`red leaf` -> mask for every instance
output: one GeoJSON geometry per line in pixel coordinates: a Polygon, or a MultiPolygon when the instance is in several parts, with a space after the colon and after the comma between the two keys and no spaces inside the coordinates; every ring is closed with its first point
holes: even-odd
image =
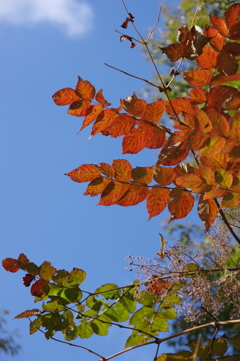
{"type": "Polygon", "coordinates": [[[104,191],[106,187],[111,181],[109,178],[103,177],[100,177],[96,178],[90,182],[84,194],[85,195],[90,195],[91,197],[96,196],[100,194],[104,191]]]}
{"type": "Polygon", "coordinates": [[[2,261],[2,265],[5,270],[13,273],[17,272],[20,268],[19,269],[19,264],[18,260],[10,258],[7,258],[2,261]]]}
{"type": "Polygon", "coordinates": [[[95,97],[96,101],[103,106],[106,107],[111,105],[111,103],[107,102],[102,93],[102,89],[100,89],[97,93],[95,97]]]}
{"type": "Polygon", "coordinates": [[[67,105],[71,104],[79,100],[80,100],[80,98],[78,94],[76,94],[75,90],[74,90],[71,88],[65,88],[58,91],[52,96],[54,103],[60,106],[67,105]]]}
{"type": "Polygon", "coordinates": [[[231,27],[229,31],[228,38],[232,40],[240,40],[240,23],[236,23],[238,24],[235,24],[231,27]]]}
{"type": "Polygon", "coordinates": [[[118,116],[118,113],[116,109],[106,109],[99,114],[96,121],[93,126],[91,134],[93,136],[106,129],[109,125],[115,121],[118,116]]]}
{"type": "Polygon", "coordinates": [[[168,57],[171,62],[175,62],[182,57],[183,51],[183,46],[182,44],[174,43],[176,44],[171,44],[166,47],[160,47],[160,48],[164,54],[168,57]]]}
{"type": "Polygon", "coordinates": [[[193,195],[189,192],[188,192],[176,188],[171,191],[170,195],[170,199],[168,204],[168,208],[171,215],[169,222],[175,219],[180,219],[185,217],[189,214],[193,207],[194,203],[194,199],[193,195]]]}
{"type": "Polygon", "coordinates": [[[211,134],[214,134],[224,136],[224,137],[228,135],[229,133],[229,123],[225,116],[220,112],[217,110],[213,108],[207,108],[206,111],[207,114],[210,120],[211,120],[212,126],[211,134]]]}
{"type": "Polygon", "coordinates": [[[18,258],[18,260],[21,264],[22,268],[21,266],[20,268],[24,269],[27,263],[29,263],[29,259],[27,258],[25,254],[21,253],[18,258]]]}
{"type": "Polygon", "coordinates": [[[201,104],[207,101],[206,93],[202,88],[198,87],[196,88],[192,88],[189,93],[189,95],[193,103],[200,104],[201,104]]]}
{"type": "Polygon", "coordinates": [[[123,159],[113,160],[112,167],[114,168],[115,172],[115,179],[119,181],[125,182],[129,182],[131,179],[131,175],[132,169],[131,165],[127,160],[123,159]]]}
{"type": "Polygon", "coordinates": [[[228,29],[226,23],[224,19],[212,16],[210,16],[210,20],[213,25],[213,28],[219,31],[219,32],[222,36],[226,37],[228,33],[228,29]]]}
{"type": "Polygon", "coordinates": [[[208,104],[208,106],[212,107],[216,109],[221,109],[226,101],[229,99],[230,99],[235,95],[239,93],[239,91],[235,88],[224,85],[222,86],[220,86],[212,87],[207,94],[208,104]]]}
{"type": "Polygon", "coordinates": [[[133,206],[138,204],[146,199],[148,193],[148,189],[146,186],[142,186],[138,184],[131,184],[127,193],[122,196],[120,200],[116,203],[118,205],[127,207],[128,206],[133,206]]]}
{"type": "Polygon", "coordinates": [[[25,318],[27,318],[38,315],[42,313],[42,311],[38,309],[34,309],[30,310],[27,310],[14,317],[14,319],[25,318]]]}
{"type": "Polygon", "coordinates": [[[215,68],[217,64],[217,62],[218,52],[216,51],[212,48],[208,46],[205,46],[203,49],[203,53],[197,58],[197,62],[200,68],[209,70],[215,68]]]}
{"type": "Polygon", "coordinates": [[[156,165],[154,168],[154,180],[158,183],[165,186],[169,185],[175,180],[176,176],[176,174],[174,168],[169,168],[156,165]]]}
{"type": "Polygon", "coordinates": [[[171,286],[171,282],[169,280],[165,281],[165,280],[158,279],[158,280],[151,284],[147,286],[147,290],[150,292],[154,294],[161,295],[167,292],[167,288],[168,290],[171,286]]]}
{"type": "Polygon", "coordinates": [[[126,192],[128,192],[130,185],[130,184],[123,183],[116,181],[111,181],[107,186],[103,192],[101,196],[101,198],[98,204],[99,205],[109,206],[117,203],[126,192]]]}
{"type": "Polygon", "coordinates": [[[35,278],[36,277],[30,274],[26,274],[22,279],[23,280],[23,284],[27,287],[29,287],[31,283],[35,278]]]}
{"type": "Polygon", "coordinates": [[[83,122],[81,127],[79,131],[83,130],[86,126],[90,125],[91,123],[97,119],[98,115],[102,112],[103,108],[104,107],[98,104],[94,104],[96,105],[91,105],[87,110],[87,114],[86,114],[83,122]]]}
{"type": "Polygon", "coordinates": [[[214,200],[211,199],[207,200],[203,200],[203,195],[201,195],[199,199],[198,208],[198,214],[200,218],[203,222],[207,231],[208,231],[215,219],[217,215],[218,210],[214,200]]]}
{"type": "Polygon", "coordinates": [[[90,164],[85,164],[81,166],[80,166],[76,169],[66,174],[67,175],[74,181],[77,182],[87,182],[92,180],[100,176],[101,175],[101,171],[99,170],[98,166],[90,164]]]}
{"type": "Polygon", "coordinates": [[[158,98],[158,100],[152,103],[148,103],[146,106],[146,108],[145,112],[143,116],[143,119],[147,120],[155,124],[161,119],[164,113],[165,103],[166,102],[158,98]]]}
{"type": "Polygon", "coordinates": [[[47,281],[41,279],[37,281],[32,285],[30,292],[31,291],[32,296],[41,297],[47,295],[50,290],[50,286],[48,285],[47,281]]]}
{"type": "Polygon", "coordinates": [[[233,97],[228,98],[224,104],[224,109],[229,110],[237,110],[237,112],[240,108],[240,93],[238,93],[232,96],[233,97]]]}
{"type": "Polygon", "coordinates": [[[240,56],[240,44],[236,42],[228,42],[230,43],[226,43],[223,47],[222,51],[225,52],[226,52],[233,55],[234,56],[240,56]]]}
{"type": "Polygon", "coordinates": [[[78,77],[78,81],[76,87],[76,91],[80,96],[81,99],[90,101],[94,98],[95,94],[95,89],[93,85],[88,81],[85,81],[78,77]]]}
{"type": "Polygon", "coordinates": [[[211,83],[212,73],[210,70],[199,69],[195,69],[194,71],[188,72],[182,71],[183,76],[186,82],[192,86],[202,87],[210,84],[211,83]]]}
{"type": "Polygon", "coordinates": [[[80,100],[79,101],[72,103],[69,108],[67,112],[69,114],[73,116],[81,117],[82,116],[86,116],[88,113],[89,108],[91,107],[91,103],[89,101],[83,100],[84,101],[80,100]]]}
{"type": "Polygon", "coordinates": [[[238,62],[232,54],[223,52],[219,54],[217,61],[217,66],[216,68],[219,73],[225,76],[230,76],[236,74],[238,69],[238,62]]]}
{"type": "Polygon", "coordinates": [[[166,188],[161,187],[156,185],[155,185],[149,190],[146,202],[149,216],[149,220],[153,217],[154,217],[161,213],[165,208],[168,203],[170,196],[170,191],[166,188]]]}
{"type": "Polygon", "coordinates": [[[240,80],[240,73],[236,73],[236,74],[229,76],[224,76],[220,74],[217,75],[212,78],[212,85],[217,85],[226,83],[237,80],[240,80]]]}
{"type": "Polygon", "coordinates": [[[155,127],[150,127],[151,129],[152,134],[151,137],[149,132],[149,141],[147,141],[145,147],[149,149],[158,149],[162,147],[166,144],[166,133],[161,128],[155,127]]]}
{"type": "Polygon", "coordinates": [[[229,29],[235,24],[239,22],[240,9],[240,5],[239,3],[235,3],[230,7],[228,9],[224,14],[225,21],[228,29],[229,29]]]}
{"type": "Polygon", "coordinates": [[[147,185],[148,184],[153,180],[154,172],[154,168],[152,167],[137,167],[133,169],[132,168],[131,176],[133,180],[139,183],[147,185]]]}

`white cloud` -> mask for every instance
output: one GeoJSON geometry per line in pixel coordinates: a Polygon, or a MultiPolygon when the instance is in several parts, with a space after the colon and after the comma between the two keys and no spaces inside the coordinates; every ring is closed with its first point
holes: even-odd
{"type": "Polygon", "coordinates": [[[50,23],[57,26],[63,30],[66,31],[69,36],[77,36],[85,34],[91,29],[93,21],[93,12],[91,7],[85,1],[71,0],[0,0],[0,23],[4,22],[13,25],[35,25],[43,23],[50,23]]]}

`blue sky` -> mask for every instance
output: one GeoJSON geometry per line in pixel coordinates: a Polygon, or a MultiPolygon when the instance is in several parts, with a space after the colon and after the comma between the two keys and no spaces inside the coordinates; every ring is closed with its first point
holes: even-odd
{"type": "MultiPolygon", "coordinates": [[[[157,150],[147,150],[135,156],[121,154],[121,139],[112,139],[99,135],[86,142],[90,134],[90,128],[77,135],[83,119],[66,115],[67,107],[57,107],[52,100],[51,95],[63,87],[75,87],[78,75],[91,82],[98,91],[101,87],[107,100],[117,107],[120,99],[142,90],[144,86],[141,82],[104,66],[104,62],[141,77],[151,78],[153,71],[150,64],[143,59],[139,46],[130,50],[128,42],[121,43],[115,29],[121,30],[120,26],[126,15],[120,0],[85,1],[67,0],[0,0],[0,27],[1,65],[0,69],[1,121],[1,233],[1,259],[8,257],[17,258],[20,253],[25,253],[31,261],[40,264],[46,260],[59,269],[81,268],[87,272],[87,280],[84,286],[86,290],[92,290],[105,283],[114,282],[120,286],[131,282],[134,275],[124,270],[127,265],[124,259],[127,255],[154,258],[159,248],[159,234],[162,230],[162,223],[168,215],[167,211],[148,222],[145,202],[137,206],[127,208],[115,206],[109,207],[96,206],[99,199],[83,196],[87,184],[76,184],[63,174],[82,164],[103,162],[111,163],[113,159],[127,158],[135,166],[153,165],[157,159],[157,150]]],[[[84,351],[45,340],[42,334],[28,335],[28,320],[10,320],[16,315],[27,309],[36,308],[27,288],[23,287],[20,273],[12,274],[0,268],[2,294],[0,308],[9,310],[12,316],[8,318],[8,330],[17,328],[20,335],[18,342],[22,345],[22,350],[16,360],[63,360],[77,358],[87,361],[97,359],[84,351]]],[[[129,10],[136,17],[135,24],[143,34],[156,22],[159,0],[126,0],[129,10]]],[[[127,334],[111,327],[110,336],[102,338],[96,336],[89,340],[78,340],[79,344],[93,349],[107,356],[122,349],[127,334]]],[[[144,360],[154,357],[155,348],[144,348],[121,357],[121,360],[129,360],[133,357],[144,360]]],[[[12,357],[2,356],[6,361],[12,357]]],[[[128,34],[136,36],[130,29],[128,34]]]]}

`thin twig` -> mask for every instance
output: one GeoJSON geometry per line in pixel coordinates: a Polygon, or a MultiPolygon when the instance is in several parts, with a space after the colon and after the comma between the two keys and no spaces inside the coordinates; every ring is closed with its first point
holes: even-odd
{"type": "Polygon", "coordinates": [[[200,7],[200,2],[198,2],[194,15],[192,20],[191,27],[193,27],[196,16],[198,11],[200,7]]]}
{"type": "Polygon", "coordinates": [[[197,356],[199,348],[201,336],[201,334],[198,334],[198,336],[196,346],[194,352],[192,356],[192,361],[196,361],[197,356]]]}
{"type": "Polygon", "coordinates": [[[160,5],[157,19],[156,23],[154,25],[150,31],[148,37],[146,41],[146,45],[147,44],[151,37],[156,27],[160,20],[161,11],[162,9],[162,5],[160,5]]]}

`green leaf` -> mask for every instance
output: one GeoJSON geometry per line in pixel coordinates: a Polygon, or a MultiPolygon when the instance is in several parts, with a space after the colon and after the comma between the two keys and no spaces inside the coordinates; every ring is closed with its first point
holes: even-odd
{"type": "Polygon", "coordinates": [[[229,343],[239,350],[240,350],[240,335],[235,335],[235,336],[228,338],[227,339],[229,343]]]}
{"type": "Polygon", "coordinates": [[[163,317],[159,317],[156,315],[153,320],[152,323],[152,324],[156,329],[158,334],[158,332],[167,332],[169,331],[168,322],[167,320],[162,318],[163,317]]]}
{"type": "Polygon", "coordinates": [[[211,347],[211,352],[215,355],[219,356],[223,356],[227,351],[228,347],[226,340],[222,338],[218,338],[220,339],[215,339],[214,341],[210,340],[208,340],[208,345],[210,349],[211,347]]]}
{"type": "Polygon", "coordinates": [[[108,283],[110,284],[106,284],[96,289],[94,293],[99,293],[105,298],[118,298],[121,294],[121,290],[119,289],[115,290],[111,290],[118,288],[118,286],[114,284],[108,283]]]}
{"type": "Polygon", "coordinates": [[[129,319],[129,315],[125,308],[120,304],[115,304],[114,307],[110,307],[104,314],[112,320],[116,322],[124,322],[128,320],[129,319]]]}
{"type": "Polygon", "coordinates": [[[159,302],[159,297],[156,295],[147,291],[146,291],[139,293],[138,303],[142,304],[146,306],[152,306],[159,302]]]}
{"type": "MultiPolygon", "coordinates": [[[[203,344],[199,344],[197,355],[197,356],[201,358],[205,358],[205,359],[209,357],[209,349],[203,344]]],[[[192,343],[188,343],[187,345],[194,354],[196,347],[197,343],[195,342],[190,342],[192,343]]]]}
{"type": "Polygon", "coordinates": [[[76,338],[79,334],[79,326],[75,326],[76,325],[72,326],[68,326],[66,331],[65,334],[64,338],[65,340],[70,341],[76,339],[76,338]]]}
{"type": "Polygon", "coordinates": [[[97,319],[92,321],[91,322],[91,326],[94,333],[100,336],[104,336],[108,334],[108,330],[111,325],[106,323],[104,323],[100,321],[97,319]]]}
{"type": "Polygon", "coordinates": [[[64,299],[69,303],[77,302],[81,300],[82,296],[82,292],[78,289],[72,288],[65,288],[60,292],[60,296],[64,299]]]}
{"type": "Polygon", "coordinates": [[[49,290],[48,295],[49,297],[59,295],[63,289],[62,287],[57,285],[53,283],[49,283],[50,291],[49,290]]]}
{"type": "MultiPolygon", "coordinates": [[[[186,265],[183,269],[183,271],[195,271],[199,269],[199,266],[197,264],[193,263],[190,263],[186,265]]],[[[193,274],[187,275],[184,276],[187,278],[191,278],[196,277],[196,275],[194,272],[193,274]]]]}
{"type": "Polygon", "coordinates": [[[56,273],[56,268],[52,267],[50,262],[45,261],[41,264],[40,269],[40,276],[43,280],[48,281],[52,280],[53,275],[56,273]]]}
{"type": "Polygon", "coordinates": [[[101,308],[103,304],[104,303],[100,300],[97,300],[94,296],[90,296],[87,300],[86,303],[88,307],[93,309],[95,311],[99,311],[101,308]]]}
{"type": "Polygon", "coordinates": [[[130,325],[138,325],[138,324],[148,320],[152,318],[155,312],[154,308],[152,307],[143,306],[141,309],[137,310],[131,318],[129,322],[130,325]]]}
{"type": "Polygon", "coordinates": [[[27,263],[25,266],[26,270],[29,274],[34,275],[34,276],[39,275],[40,270],[39,267],[35,264],[31,262],[27,263]]]}
{"type": "Polygon", "coordinates": [[[88,322],[83,322],[83,324],[82,322],[80,326],[79,324],[79,334],[80,338],[90,338],[93,334],[94,333],[92,329],[91,324],[88,322]]]}
{"type": "Polygon", "coordinates": [[[40,327],[41,327],[42,323],[42,321],[41,316],[38,316],[34,321],[30,322],[30,335],[31,335],[37,332],[40,327]]]}
{"type": "Polygon", "coordinates": [[[126,294],[126,295],[122,297],[119,301],[119,303],[121,303],[129,313],[133,313],[135,310],[136,306],[136,302],[132,294],[126,294]]]}
{"type": "Polygon", "coordinates": [[[94,317],[99,313],[91,309],[88,310],[83,313],[83,316],[92,318],[93,317],[94,317]]]}
{"type": "Polygon", "coordinates": [[[53,276],[52,279],[54,282],[61,286],[67,287],[68,285],[68,280],[69,272],[68,272],[64,270],[59,270],[55,273],[57,274],[53,276]]]}
{"type": "Polygon", "coordinates": [[[73,269],[70,273],[68,279],[69,284],[74,285],[80,285],[86,278],[86,272],[82,270],[77,268],[73,268],[73,269]]]}
{"type": "Polygon", "coordinates": [[[175,319],[177,316],[177,314],[175,310],[170,308],[162,308],[158,311],[157,315],[158,317],[168,319],[175,319]]]}
{"type": "Polygon", "coordinates": [[[171,293],[168,293],[166,297],[165,296],[161,304],[161,306],[162,308],[167,307],[167,308],[170,307],[170,308],[174,306],[176,304],[181,304],[181,300],[180,296],[179,296],[175,293],[173,292],[169,292],[171,293]]]}
{"type": "Polygon", "coordinates": [[[68,326],[75,325],[73,313],[69,310],[66,310],[62,315],[65,320],[67,321],[68,325],[68,326]]]}
{"type": "Polygon", "coordinates": [[[52,313],[50,314],[42,315],[42,326],[45,327],[48,333],[47,337],[52,335],[54,331],[60,331],[66,328],[67,326],[67,321],[58,313],[52,313]]]}
{"type": "Polygon", "coordinates": [[[125,348],[127,348],[131,346],[142,344],[145,338],[146,338],[144,334],[140,334],[136,332],[135,333],[128,337],[128,338],[125,344],[125,348]]]}
{"type": "Polygon", "coordinates": [[[61,303],[59,299],[56,299],[56,300],[45,303],[42,304],[43,309],[48,312],[61,312],[59,311],[65,310],[66,306],[61,303]]]}

